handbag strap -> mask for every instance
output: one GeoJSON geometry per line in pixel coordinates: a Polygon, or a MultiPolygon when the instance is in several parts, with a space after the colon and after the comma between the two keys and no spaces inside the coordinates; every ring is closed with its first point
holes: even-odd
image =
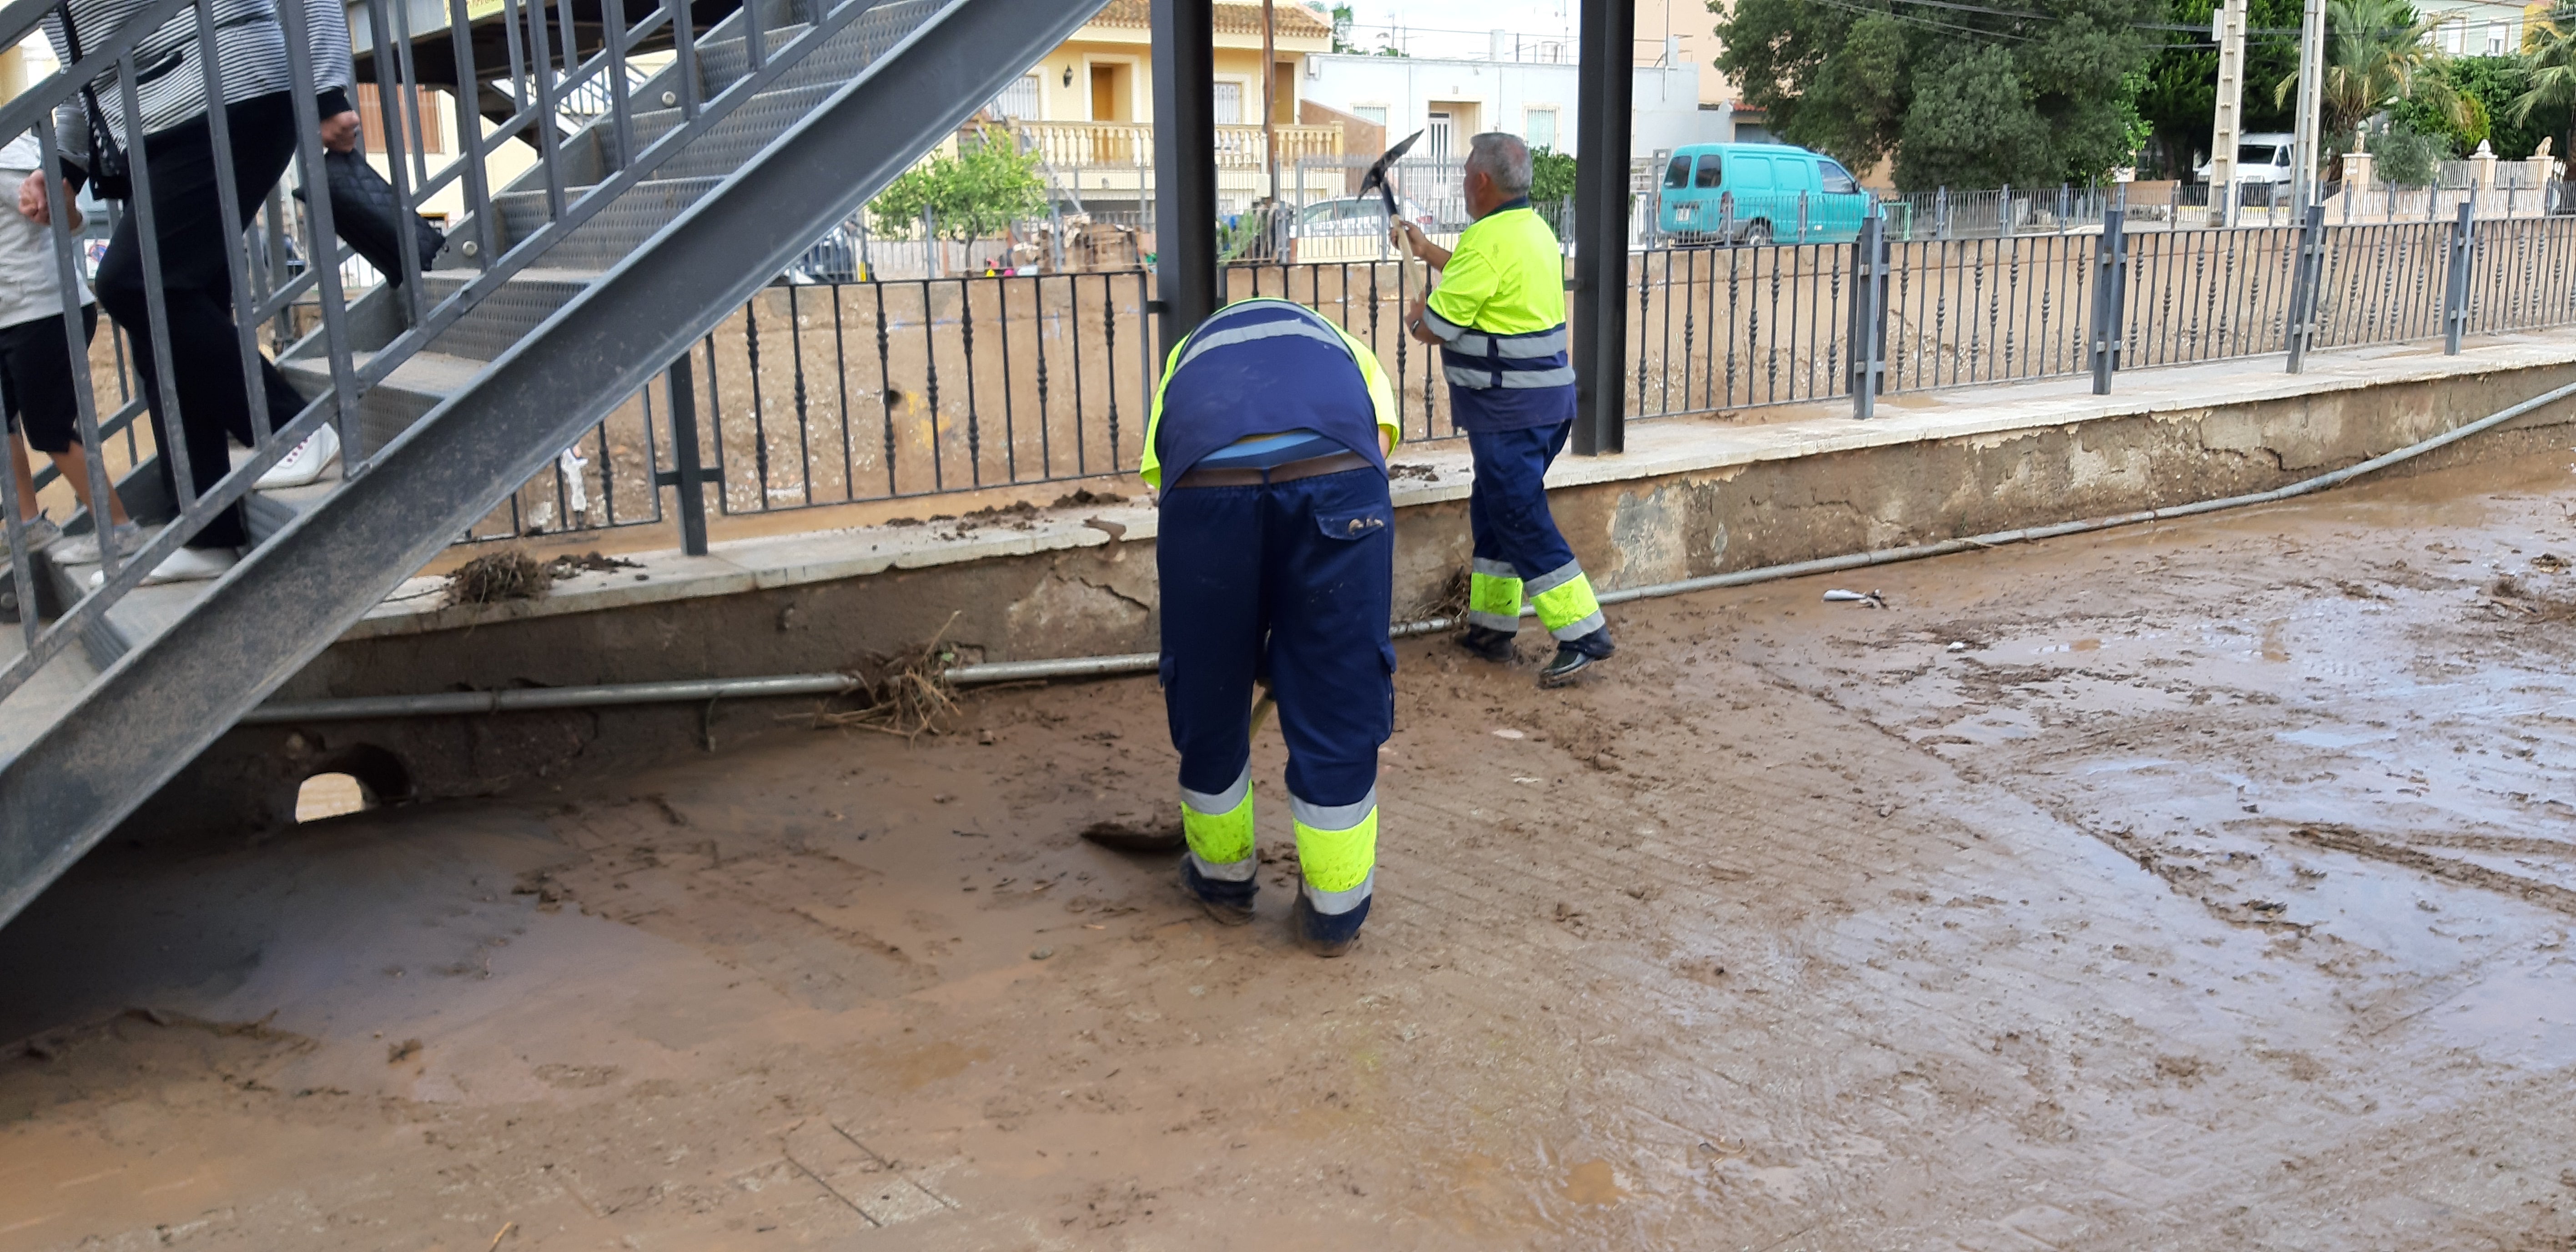
{"type": "MultiPolygon", "coordinates": [[[[112,145],[114,136],[107,129],[95,92],[93,82],[84,79],[81,89],[87,111],[94,148],[101,139],[112,145]]],[[[64,29],[66,43],[74,66],[86,56],[68,0],[55,0],[55,11],[64,29]]],[[[93,160],[105,159],[99,154],[93,153],[93,160]]]]}

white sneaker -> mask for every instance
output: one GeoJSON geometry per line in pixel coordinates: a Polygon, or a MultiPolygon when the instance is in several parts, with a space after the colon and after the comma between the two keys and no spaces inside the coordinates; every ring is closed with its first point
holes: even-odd
{"type": "MultiPolygon", "coordinates": [[[[143,586],[180,582],[213,580],[220,577],[235,566],[240,558],[237,550],[226,548],[198,549],[183,547],[165,559],[142,579],[143,586]]],[[[106,577],[103,570],[91,574],[88,585],[94,588],[103,585],[106,577]]]]}
{"type": "Polygon", "coordinates": [[[305,486],[319,480],[340,457],[341,445],[335,429],[325,424],[299,443],[256,481],[255,490],[269,490],[305,486]]]}
{"type": "MultiPolygon", "coordinates": [[[[64,539],[52,550],[53,559],[59,564],[97,564],[101,559],[98,533],[93,532],[64,539]]],[[[115,549],[121,557],[139,550],[144,541],[143,527],[130,521],[117,525],[114,530],[115,549]]]]}
{"type": "MultiPolygon", "coordinates": [[[[58,525],[48,515],[40,513],[37,518],[21,523],[21,540],[28,551],[32,552],[46,548],[59,540],[62,533],[58,525]]],[[[0,538],[0,556],[5,556],[6,549],[5,538],[0,538]]]]}

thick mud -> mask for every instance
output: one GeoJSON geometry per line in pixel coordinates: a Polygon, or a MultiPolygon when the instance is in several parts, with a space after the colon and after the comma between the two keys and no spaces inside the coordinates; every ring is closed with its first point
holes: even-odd
{"type": "MultiPolygon", "coordinates": [[[[1535,690],[1536,650],[1505,672],[1424,641],[1401,646],[1399,731],[1385,752],[1381,896],[1360,950],[1323,963],[1287,944],[1282,889],[1247,929],[1213,927],[1176,897],[1169,854],[1122,854],[1078,837],[1096,824],[1162,831],[1173,791],[1156,690],[1143,679],[975,696],[963,732],[934,739],[799,729],[607,786],[338,819],[236,847],[104,849],[0,938],[0,1087],[0,1248],[788,1248],[2567,1249],[2576,1245],[2576,587],[2576,488],[2566,456],[2416,478],[2197,523],[1626,607],[1617,660],[1574,692],[1535,690]],[[1821,599],[1833,587],[1884,592],[1887,609],[1821,599]]],[[[1276,730],[1257,749],[1265,857],[1288,856],[1276,730]]]]}

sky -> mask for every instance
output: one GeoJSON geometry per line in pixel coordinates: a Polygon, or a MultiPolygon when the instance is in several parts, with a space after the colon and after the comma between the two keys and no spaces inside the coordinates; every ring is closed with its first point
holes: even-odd
{"type": "Polygon", "coordinates": [[[1354,0],[1355,23],[1364,28],[1400,23],[1409,27],[1479,32],[1499,28],[1516,33],[1538,35],[1572,35],[1578,0],[1402,0],[1354,0]]]}

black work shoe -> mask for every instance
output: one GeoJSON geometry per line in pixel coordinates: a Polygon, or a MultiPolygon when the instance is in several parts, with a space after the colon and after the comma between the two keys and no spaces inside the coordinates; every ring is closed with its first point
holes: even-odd
{"type": "Polygon", "coordinates": [[[1257,883],[1250,881],[1240,884],[1216,882],[1198,874],[1194,861],[1184,856],[1179,871],[1179,883],[1184,893],[1200,906],[1210,919],[1229,927],[1246,925],[1254,919],[1254,911],[1250,902],[1257,883]]]}
{"type": "Polygon", "coordinates": [[[1367,915],[1369,901],[1364,901],[1351,912],[1327,917],[1316,912],[1304,892],[1299,890],[1292,909],[1291,928],[1296,941],[1309,952],[1321,958],[1337,958],[1347,954],[1357,943],[1361,924],[1367,915]]]}
{"type": "Polygon", "coordinates": [[[1573,681],[1575,675],[1592,664],[1614,654],[1615,648],[1604,626],[1578,639],[1560,642],[1556,654],[1540,673],[1539,685],[1544,688],[1560,687],[1573,681]]]}
{"type": "Polygon", "coordinates": [[[1514,660],[1513,635],[1486,626],[1471,626],[1454,638],[1458,645],[1481,659],[1500,664],[1508,664],[1514,660]]]}

